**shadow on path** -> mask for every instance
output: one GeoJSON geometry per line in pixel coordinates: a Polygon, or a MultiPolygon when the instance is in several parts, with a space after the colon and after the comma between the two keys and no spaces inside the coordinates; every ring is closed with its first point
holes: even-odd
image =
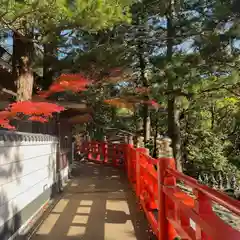
{"type": "Polygon", "coordinates": [[[128,184],[122,170],[116,169],[106,166],[94,164],[89,162],[75,164],[73,171],[73,179],[64,192],[63,196],[37,230],[31,240],[51,240],[49,239],[68,240],[80,239],[89,240],[120,240],[124,239],[143,240],[150,239],[147,222],[144,217],[143,213],[138,210],[134,194],[128,184]]]}

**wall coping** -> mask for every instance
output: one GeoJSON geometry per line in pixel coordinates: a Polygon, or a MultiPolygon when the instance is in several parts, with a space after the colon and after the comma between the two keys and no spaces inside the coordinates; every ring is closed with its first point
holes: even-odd
{"type": "Polygon", "coordinates": [[[55,136],[50,135],[46,134],[28,133],[23,132],[13,131],[0,130],[0,141],[17,142],[54,142],[58,141],[58,138],[55,136]]]}

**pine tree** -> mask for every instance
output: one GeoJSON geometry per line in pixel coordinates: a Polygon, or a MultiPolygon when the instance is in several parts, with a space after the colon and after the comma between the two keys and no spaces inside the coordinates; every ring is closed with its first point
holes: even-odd
{"type": "Polygon", "coordinates": [[[34,42],[39,42],[44,44],[44,49],[45,53],[44,64],[45,68],[44,72],[46,82],[48,78],[52,78],[52,72],[46,69],[51,69],[50,62],[54,55],[56,55],[57,42],[56,38],[59,38],[59,34],[64,30],[70,29],[81,28],[87,30],[95,30],[110,27],[116,23],[129,20],[128,8],[132,1],[120,1],[118,2],[109,0],[104,2],[100,0],[96,1],[74,1],[69,4],[69,1],[61,0],[53,2],[43,1],[4,1],[1,10],[1,25],[7,28],[13,32],[14,47],[13,48],[13,73],[18,87],[17,94],[17,100],[26,100],[31,98],[33,82],[33,75],[32,70],[34,50],[34,42]]]}

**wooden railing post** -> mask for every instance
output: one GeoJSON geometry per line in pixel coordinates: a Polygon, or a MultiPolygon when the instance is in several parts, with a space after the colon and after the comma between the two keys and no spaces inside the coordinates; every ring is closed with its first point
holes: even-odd
{"type": "Polygon", "coordinates": [[[173,186],[175,183],[175,179],[171,178],[168,178],[167,173],[167,168],[175,168],[175,161],[172,156],[172,150],[170,146],[171,142],[171,139],[167,138],[162,138],[164,139],[158,139],[158,153],[159,155],[157,167],[158,183],[158,239],[161,240],[173,240],[176,236],[174,228],[168,222],[166,209],[168,206],[166,196],[164,192],[164,187],[169,186],[173,186]]]}
{"type": "Polygon", "coordinates": [[[125,169],[128,175],[128,150],[129,146],[128,141],[128,137],[126,134],[124,137],[124,145],[123,152],[124,150],[123,155],[124,160],[123,158],[123,160],[125,167],[125,169]]]}

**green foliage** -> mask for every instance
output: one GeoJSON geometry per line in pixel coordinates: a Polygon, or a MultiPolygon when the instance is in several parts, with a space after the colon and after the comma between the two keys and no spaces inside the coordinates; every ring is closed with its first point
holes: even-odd
{"type": "MultiPolygon", "coordinates": [[[[59,69],[67,69],[74,72],[83,72],[91,78],[105,84],[97,84],[81,95],[92,108],[94,113],[93,122],[88,124],[88,129],[97,138],[101,138],[106,127],[115,127],[136,132],[137,120],[145,116],[141,110],[141,100],[153,99],[161,106],[160,110],[149,108],[152,128],[151,132],[152,136],[157,133],[166,134],[170,128],[174,129],[174,136],[179,135],[180,139],[182,163],[185,171],[192,175],[192,170],[198,172],[202,170],[232,172],[238,173],[240,165],[240,78],[239,73],[240,65],[239,50],[234,43],[239,37],[239,21],[228,0],[219,1],[215,0],[205,1],[175,1],[174,5],[170,5],[170,1],[154,0],[135,1],[127,0],[118,1],[112,0],[75,0],[70,2],[66,0],[52,1],[10,1],[1,1],[2,5],[0,13],[3,17],[0,21],[1,25],[10,29],[17,29],[25,32],[33,27],[37,32],[36,41],[42,43],[51,43],[54,38],[58,47],[69,49],[68,56],[57,62],[59,69]],[[119,97],[137,103],[133,112],[125,109],[117,109],[102,102],[108,98],[119,97]],[[125,69],[130,67],[131,73],[128,81],[122,76],[123,84],[108,82],[111,70],[116,68],[125,69]],[[71,30],[71,37],[54,34],[64,30],[71,30]],[[147,92],[139,93],[136,89],[146,87],[147,92]],[[174,126],[168,124],[174,115],[174,126]],[[173,109],[169,104],[169,100],[174,99],[173,109]],[[170,32],[174,37],[169,37],[170,32]]],[[[147,146],[154,152],[154,142],[148,142],[147,146]]]]}
{"type": "MultiPolygon", "coordinates": [[[[141,99],[147,95],[151,99],[155,99],[161,106],[161,111],[151,110],[152,135],[157,131],[161,134],[167,134],[168,118],[168,96],[174,96],[175,100],[174,106],[179,112],[179,118],[176,123],[180,127],[181,153],[184,170],[191,175],[193,170],[199,172],[204,170],[213,171],[236,172],[240,162],[239,155],[239,140],[240,126],[239,95],[234,93],[239,93],[239,57],[237,48],[232,42],[237,36],[235,16],[231,12],[231,6],[225,1],[220,2],[211,0],[208,7],[204,1],[193,2],[189,1],[180,1],[173,7],[174,17],[172,21],[175,36],[172,40],[172,55],[170,60],[165,49],[169,49],[169,39],[167,35],[166,19],[171,17],[167,11],[169,2],[163,1],[146,1],[135,3],[131,9],[133,20],[131,25],[117,26],[111,31],[100,33],[96,35],[88,35],[86,41],[90,40],[90,49],[87,53],[83,52],[77,58],[76,65],[80,64],[84,69],[88,69],[89,63],[94,62],[96,72],[103,72],[115,67],[120,67],[132,66],[132,81],[118,87],[118,95],[126,98],[130,96],[141,99]],[[140,94],[135,92],[136,87],[143,87],[140,63],[140,56],[144,56],[144,74],[148,83],[148,93],[140,94]],[[186,48],[180,48],[180,44],[185,44],[186,48]],[[186,44],[191,39],[190,45],[186,44]]],[[[121,121],[118,117],[104,123],[134,130],[136,118],[143,117],[142,111],[137,107],[131,123],[130,119],[121,121]]],[[[153,154],[154,142],[148,142],[147,146],[153,154]]],[[[110,116],[111,109],[107,109],[105,115],[110,116]]],[[[105,91],[102,96],[107,95],[105,91]]],[[[100,114],[99,110],[96,114],[100,114]]]]}
{"type": "Polygon", "coordinates": [[[39,1],[25,0],[27,1],[15,1],[2,1],[0,14],[5,17],[2,19],[2,23],[9,27],[16,28],[25,24],[31,28],[41,29],[41,31],[47,31],[57,29],[63,30],[75,28],[77,27],[88,30],[97,30],[110,27],[117,23],[122,22],[130,21],[129,7],[133,2],[130,0],[125,0],[121,1],[109,0],[105,1],[99,0],[80,0],[70,1],[66,0],[48,1],[43,0],[39,1]]]}
{"type": "Polygon", "coordinates": [[[120,116],[124,117],[125,115],[125,117],[130,116],[134,115],[132,114],[134,113],[130,110],[126,108],[119,108],[118,110],[117,108],[117,113],[115,113],[119,116],[120,116]]]}
{"type": "Polygon", "coordinates": [[[191,134],[191,138],[188,140],[196,143],[195,144],[187,147],[188,153],[188,159],[193,162],[193,164],[197,166],[201,166],[203,169],[207,169],[224,170],[227,166],[227,159],[224,155],[225,146],[224,142],[220,139],[214,134],[205,130],[206,131],[192,132],[191,134]]]}

